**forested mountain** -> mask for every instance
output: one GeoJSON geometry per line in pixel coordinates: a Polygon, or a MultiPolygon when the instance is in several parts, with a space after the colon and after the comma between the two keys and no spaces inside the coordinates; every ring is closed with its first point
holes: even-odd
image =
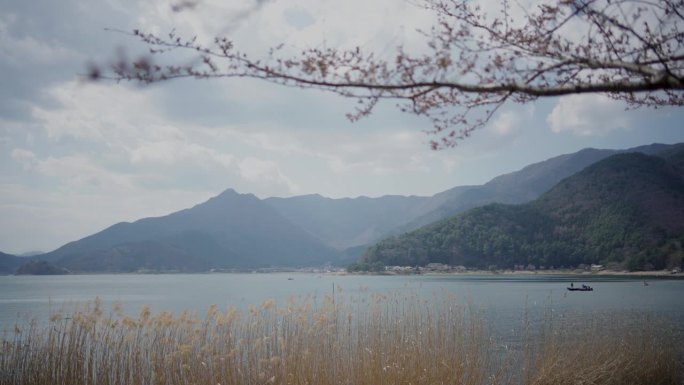
{"type": "Polygon", "coordinates": [[[486,268],[495,265],[501,268],[531,264],[548,267],[575,266],[579,264],[616,262],[631,270],[660,269],[670,266],[680,266],[682,262],[684,235],[684,171],[670,160],[681,159],[681,150],[667,149],[662,158],[638,153],[618,154],[605,159],[562,181],[535,201],[520,205],[492,204],[477,208],[437,223],[403,235],[389,238],[370,248],[356,267],[367,267],[373,265],[421,265],[431,262],[437,262],[486,268]]]}
{"type": "Polygon", "coordinates": [[[163,217],[147,218],[131,223],[119,223],[93,235],[68,244],[52,252],[34,258],[49,261],[73,271],[136,271],[141,269],[202,271],[211,268],[320,265],[335,258],[336,252],[305,231],[288,221],[270,206],[251,194],[239,194],[232,190],[227,190],[222,194],[192,208],[173,213],[163,217]]]}
{"type": "Polygon", "coordinates": [[[684,171],[684,143],[680,143],[673,145],[669,146],[656,154],[658,156],[679,167],[684,171]]]}

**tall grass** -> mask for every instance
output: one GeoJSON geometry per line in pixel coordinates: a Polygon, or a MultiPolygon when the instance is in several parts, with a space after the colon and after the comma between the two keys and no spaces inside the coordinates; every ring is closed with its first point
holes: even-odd
{"type": "Polygon", "coordinates": [[[525,343],[524,383],[532,385],[553,385],[590,384],[613,385],[636,384],[684,384],[684,348],[681,332],[647,315],[638,315],[626,313],[618,314],[613,313],[597,319],[576,320],[558,325],[548,322],[543,324],[542,331],[533,337],[528,337],[525,343]]]}
{"type": "Polygon", "coordinates": [[[367,301],[335,302],[331,296],[322,301],[293,300],[281,305],[271,300],[242,312],[232,308],[220,312],[214,305],[202,317],[188,312],[178,315],[165,312],[154,314],[146,307],[135,317],[126,316],[119,306],[105,312],[99,300],[69,315],[54,313],[46,325],[28,324],[24,327],[18,326],[3,339],[0,357],[0,384],[70,384],[228,385],[295,384],[325,385],[330,384],[460,384],[471,385],[523,383],[530,384],[682,384],[682,357],[671,347],[682,342],[662,339],[658,330],[645,328],[627,329],[604,333],[597,324],[581,333],[567,330],[546,330],[526,339],[522,359],[500,347],[486,329],[483,315],[468,305],[458,306],[450,300],[429,301],[413,296],[398,295],[376,296],[367,301]]]}

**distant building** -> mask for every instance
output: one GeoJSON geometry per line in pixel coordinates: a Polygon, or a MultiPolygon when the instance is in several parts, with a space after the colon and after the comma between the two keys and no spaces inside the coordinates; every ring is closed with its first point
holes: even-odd
{"type": "Polygon", "coordinates": [[[423,269],[423,270],[430,271],[450,271],[451,267],[448,265],[440,263],[428,263],[423,269]]]}
{"type": "Polygon", "coordinates": [[[412,272],[415,270],[414,267],[410,266],[386,266],[384,267],[385,271],[392,272],[403,273],[412,272]]]}

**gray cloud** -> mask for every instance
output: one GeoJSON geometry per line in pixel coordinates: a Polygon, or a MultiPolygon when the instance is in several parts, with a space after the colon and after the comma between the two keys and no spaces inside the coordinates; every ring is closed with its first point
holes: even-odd
{"type": "Polygon", "coordinates": [[[78,83],[78,74],[85,72],[88,61],[107,62],[121,46],[132,57],[146,48],[125,35],[104,31],[105,26],[126,31],[139,27],[163,34],[174,27],[186,34],[220,35],[229,29],[241,45],[258,53],[284,40],[290,47],[312,47],[322,42],[347,46],[394,47],[406,35],[398,30],[429,19],[397,0],[307,0],[232,2],[204,0],[196,8],[173,13],[170,0],[31,0],[0,3],[0,230],[0,251],[17,252],[53,248],[119,221],[164,214],[196,204],[229,187],[263,196],[317,193],[334,197],[393,194],[431,194],[458,185],[486,182],[491,177],[558,154],[590,146],[621,148],[655,141],[671,142],[684,140],[681,128],[684,110],[638,111],[628,114],[634,129],[610,131],[599,138],[572,135],[572,131],[553,133],[544,119],[554,107],[554,103],[537,104],[532,115],[511,106],[488,127],[452,151],[431,152],[421,131],[430,127],[427,120],[397,112],[392,103],[382,104],[371,117],[351,125],[343,115],[354,108],[354,101],[317,91],[291,89],[253,80],[179,81],[146,88],[114,83],[78,83]]]}
{"type": "Polygon", "coordinates": [[[130,24],[130,15],[110,8],[104,3],[96,4],[71,0],[59,1],[37,0],[32,1],[4,2],[0,7],[0,51],[2,58],[0,63],[0,114],[4,119],[29,120],[31,108],[36,104],[47,105],[52,101],[44,96],[43,91],[50,86],[64,81],[76,79],[86,72],[86,64],[89,60],[111,55],[112,47],[119,43],[122,37],[104,31],[104,26],[125,26],[130,24]]]}

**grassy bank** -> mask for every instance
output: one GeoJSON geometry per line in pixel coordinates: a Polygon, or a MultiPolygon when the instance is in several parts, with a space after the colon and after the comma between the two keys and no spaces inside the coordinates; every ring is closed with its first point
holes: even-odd
{"type": "Polygon", "coordinates": [[[146,307],[135,317],[125,316],[119,307],[106,311],[97,300],[80,311],[69,314],[54,314],[46,325],[19,325],[3,338],[0,359],[0,384],[54,385],[109,384],[219,384],[223,385],[300,384],[325,385],[330,384],[369,385],[400,384],[682,384],[683,369],[679,347],[682,340],[654,323],[620,323],[618,318],[603,322],[594,322],[581,328],[559,325],[553,320],[544,321],[541,328],[523,330],[523,342],[517,347],[503,348],[487,330],[483,315],[468,305],[456,306],[451,299],[428,301],[415,297],[397,295],[342,303],[329,297],[322,301],[304,300],[280,304],[269,301],[243,312],[232,309],[221,311],[213,307],[203,316],[187,313],[176,315],[164,312],[153,314],[146,307]]]}

